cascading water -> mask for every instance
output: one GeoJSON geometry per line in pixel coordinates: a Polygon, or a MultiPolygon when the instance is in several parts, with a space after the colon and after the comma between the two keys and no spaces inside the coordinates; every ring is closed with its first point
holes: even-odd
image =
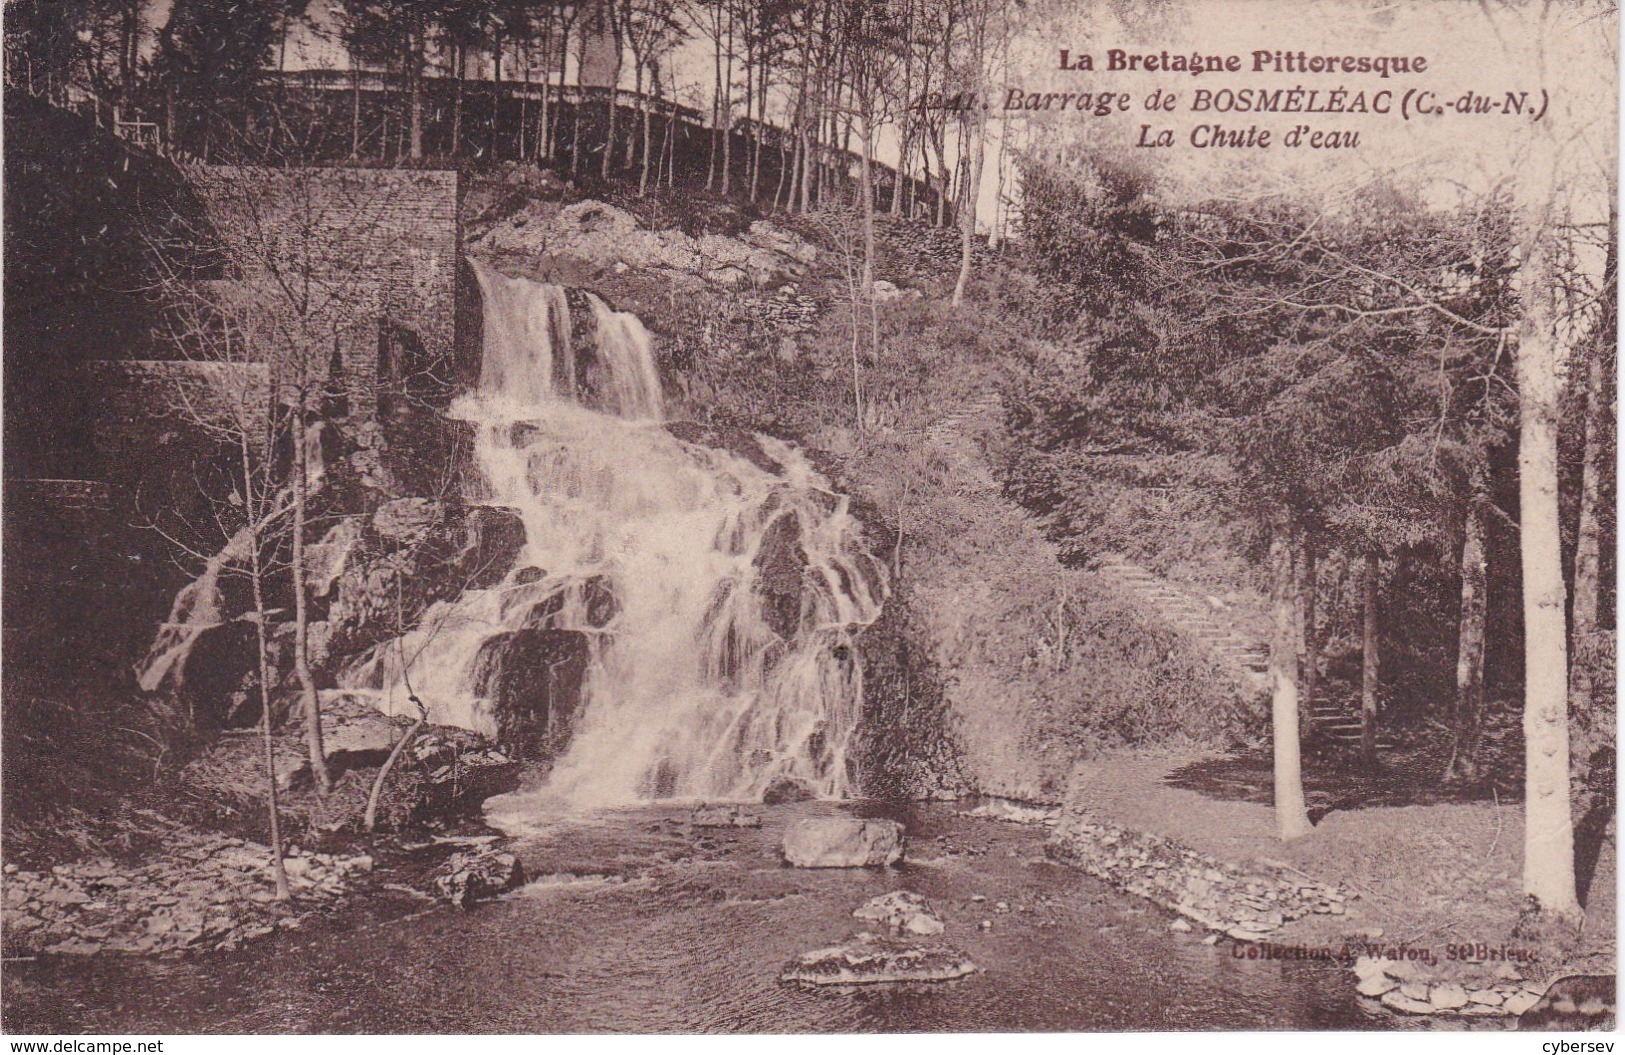
{"type": "Polygon", "coordinates": [[[173,684],[179,680],[178,672],[184,669],[185,661],[202,632],[224,621],[219,580],[228,563],[248,559],[252,535],[245,529],[236,534],[222,551],[208,560],[200,577],[183,587],[176,596],[168,616],[144,659],[136,666],[135,674],[138,685],[143,691],[154,692],[167,683],[173,684]]]}
{"type": "Polygon", "coordinates": [[[489,656],[519,633],[542,630],[579,634],[587,657],[567,747],[550,772],[547,794],[581,805],[605,805],[662,797],[755,797],[777,777],[798,779],[822,796],[842,796],[852,789],[847,747],[859,716],[863,678],[852,635],[877,617],[886,591],[885,568],[863,549],[859,525],[827,483],[792,446],[755,436],[745,455],[679,440],[663,427],[661,393],[648,334],[637,317],[586,295],[596,329],[590,356],[576,348],[564,289],[500,275],[475,263],[485,307],[483,372],[476,392],[457,401],[452,414],[477,426],[475,451],[483,501],[519,511],[528,537],[518,565],[501,584],[432,607],[414,632],[381,646],[344,673],[345,688],[372,693],[388,713],[414,714],[409,694],[424,700],[431,720],[497,734],[503,702],[492,695],[489,656]]]}

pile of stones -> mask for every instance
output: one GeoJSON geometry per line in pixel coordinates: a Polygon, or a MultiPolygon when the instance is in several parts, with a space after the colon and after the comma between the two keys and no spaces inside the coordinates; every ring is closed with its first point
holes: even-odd
{"type": "Polygon", "coordinates": [[[36,953],[90,955],[104,952],[162,954],[201,949],[229,949],[280,928],[292,928],[319,903],[341,897],[357,877],[373,871],[372,857],[289,852],[284,864],[294,901],[277,903],[268,847],[232,837],[176,836],[170,852],[131,865],[106,859],[58,865],[47,871],[29,871],[7,864],[3,881],[4,943],[9,955],[36,953]]]}
{"type": "Polygon", "coordinates": [[[1518,1016],[1535,1006],[1541,999],[1541,991],[1525,981],[1516,967],[1509,963],[1498,964],[1493,977],[1469,983],[1455,980],[1428,980],[1422,967],[1413,961],[1360,957],[1351,969],[1359,980],[1357,990],[1362,997],[1378,1001],[1384,1006],[1401,1013],[1417,1015],[1486,1016],[1518,1016]]]}
{"type": "Polygon", "coordinates": [[[1311,914],[1345,915],[1345,901],[1354,895],[1310,879],[1282,874],[1251,874],[1156,835],[1135,832],[1096,820],[1081,812],[1070,815],[1045,847],[1048,856],[1109,882],[1118,889],[1145,898],[1213,932],[1212,941],[1221,933],[1239,941],[1260,941],[1286,923],[1311,914]]]}

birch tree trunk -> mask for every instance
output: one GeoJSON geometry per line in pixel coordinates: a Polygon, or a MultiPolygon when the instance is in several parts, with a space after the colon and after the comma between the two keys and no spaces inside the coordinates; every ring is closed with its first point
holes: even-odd
{"type": "Polygon", "coordinates": [[[1526,752],[1524,889],[1545,911],[1559,917],[1578,918],[1580,913],[1575,884],[1573,835],[1569,788],[1568,659],[1565,610],[1566,593],[1561,564],[1557,463],[1558,355],[1551,301],[1555,279],[1544,246],[1534,245],[1526,256],[1520,278],[1523,315],[1518,331],[1519,449],[1520,528],[1525,646],[1525,700],[1523,722],[1526,752]]]}
{"type": "Polygon", "coordinates": [[[1311,829],[1306,807],[1302,781],[1298,710],[1299,704],[1294,639],[1293,573],[1287,531],[1284,525],[1277,525],[1271,542],[1272,604],[1274,627],[1269,668],[1272,691],[1272,719],[1275,811],[1279,839],[1287,841],[1307,835],[1311,829]]]}
{"type": "Polygon", "coordinates": [[[262,511],[254,493],[254,476],[247,435],[239,436],[244,485],[245,506],[258,521],[249,542],[250,574],[255,616],[257,659],[262,709],[262,734],[267,793],[270,847],[276,900],[289,900],[290,891],[285,868],[274,746],[271,698],[272,675],[268,629],[268,615],[264,597],[264,570],[261,552],[261,526],[268,510],[262,511]]]}
{"type": "Polygon", "coordinates": [[[1454,723],[1455,742],[1451,760],[1444,779],[1470,781],[1477,778],[1483,716],[1487,563],[1485,547],[1485,521],[1481,485],[1476,483],[1466,516],[1461,559],[1461,608],[1459,624],[1454,723]]]}
{"type": "Polygon", "coordinates": [[[1362,668],[1361,691],[1361,752],[1367,763],[1374,763],[1377,757],[1376,734],[1380,669],[1378,606],[1380,578],[1380,561],[1375,551],[1367,553],[1362,581],[1362,668]]]}
{"type": "Polygon", "coordinates": [[[955,306],[962,304],[971,274],[978,198],[982,179],[987,121],[986,113],[978,110],[975,115],[976,135],[967,178],[963,190],[960,220],[961,240],[961,254],[960,267],[951,302],[955,306]]]}
{"type": "Polygon", "coordinates": [[[292,549],[290,570],[295,611],[295,635],[294,662],[306,719],[306,732],[309,763],[318,787],[324,794],[332,788],[331,775],[326,763],[319,697],[309,662],[308,623],[308,594],[305,578],[305,532],[308,520],[309,480],[309,463],[307,445],[309,433],[302,390],[292,417],[294,458],[292,549]]]}
{"type": "Polygon", "coordinates": [[[1317,598],[1317,584],[1318,574],[1316,544],[1313,535],[1306,529],[1301,538],[1301,559],[1299,563],[1299,591],[1303,653],[1302,676],[1302,699],[1306,720],[1304,724],[1307,731],[1309,723],[1306,717],[1312,714],[1318,684],[1319,666],[1319,652],[1317,598]]]}

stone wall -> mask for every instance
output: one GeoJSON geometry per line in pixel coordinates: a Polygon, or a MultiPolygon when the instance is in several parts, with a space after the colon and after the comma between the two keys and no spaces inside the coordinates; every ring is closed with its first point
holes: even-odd
{"type": "Polygon", "coordinates": [[[331,365],[343,371],[339,383],[352,415],[373,416],[379,391],[433,370],[452,356],[457,333],[458,175],[452,171],[340,168],[251,168],[190,165],[184,172],[206,211],[226,260],[218,279],[241,287],[235,300],[244,317],[252,317],[270,356],[306,356],[309,362],[291,364],[304,376],[325,376],[331,365]]]}

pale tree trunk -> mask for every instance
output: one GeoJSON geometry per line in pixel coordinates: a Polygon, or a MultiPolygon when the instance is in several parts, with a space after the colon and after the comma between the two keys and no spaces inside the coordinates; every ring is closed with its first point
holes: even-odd
{"type": "Polygon", "coordinates": [[[324,793],[332,787],[331,775],[326,763],[319,698],[309,660],[308,635],[308,593],[305,580],[305,531],[308,519],[309,473],[307,442],[309,431],[305,415],[304,394],[299,393],[299,404],[293,412],[293,444],[295,463],[291,566],[292,588],[295,610],[295,669],[305,713],[308,757],[318,788],[324,793]]]}
{"type": "Polygon", "coordinates": [[[860,137],[861,154],[860,173],[862,184],[860,191],[864,246],[864,257],[862,273],[862,287],[864,295],[872,302],[876,245],[874,217],[875,207],[871,170],[872,127],[873,115],[867,112],[863,117],[863,131],[860,137]]]}
{"type": "Polygon", "coordinates": [[[353,160],[358,157],[361,137],[361,109],[362,105],[361,84],[361,73],[359,65],[355,57],[351,55],[350,60],[353,93],[352,98],[351,143],[350,156],[353,160]]]}
{"type": "Polygon", "coordinates": [[[732,137],[732,120],[734,49],[734,16],[733,9],[730,4],[727,9],[727,50],[722,115],[722,131],[721,194],[725,197],[731,193],[732,137]]]}
{"type": "Polygon", "coordinates": [[[639,184],[639,196],[644,196],[647,192],[650,170],[650,154],[652,143],[652,112],[651,99],[644,96],[641,100],[642,113],[641,118],[641,138],[642,142],[641,153],[641,168],[639,184]]]}
{"type": "Polygon", "coordinates": [[[1487,500],[1481,479],[1476,479],[1466,515],[1461,560],[1461,598],[1454,712],[1454,749],[1444,779],[1471,781],[1479,775],[1478,758],[1482,737],[1483,717],[1487,567],[1484,504],[1487,500]]]}
{"type": "Polygon", "coordinates": [[[1586,367],[1586,408],[1581,497],[1575,559],[1572,610],[1572,632],[1575,654],[1570,676],[1571,699],[1577,713],[1585,713],[1592,707],[1595,690],[1595,673],[1592,653],[1598,628],[1601,586],[1600,567],[1600,525],[1598,511],[1601,503],[1602,447],[1605,416],[1610,410],[1606,403],[1603,374],[1602,349],[1591,349],[1586,367]]]}
{"type": "Polygon", "coordinates": [[[409,35],[409,47],[414,50],[408,58],[408,71],[410,82],[410,116],[409,153],[412,160],[421,160],[423,155],[423,42],[420,27],[415,27],[415,31],[409,35]]]}
{"type": "Polygon", "coordinates": [[[1300,537],[1297,583],[1299,621],[1302,646],[1302,683],[1303,727],[1306,732],[1310,731],[1319,673],[1319,649],[1317,621],[1317,553],[1313,536],[1306,529],[1300,537]]]}
{"type": "Polygon", "coordinates": [[[1366,554],[1362,579],[1362,667],[1361,690],[1361,754],[1367,762],[1375,762],[1377,755],[1376,739],[1380,674],[1379,630],[1378,610],[1380,578],[1380,562],[1377,554],[1373,551],[1366,554]]]}
{"type": "MultiPolygon", "coordinates": [[[[284,862],[284,851],[280,822],[271,697],[271,669],[267,611],[264,598],[264,572],[260,550],[262,527],[256,524],[249,541],[251,586],[256,619],[256,645],[262,709],[262,729],[269,821],[269,838],[276,900],[288,900],[290,893],[284,862]]],[[[253,473],[247,436],[242,436],[240,445],[244,482],[245,505],[252,516],[263,518],[264,514],[253,496],[253,473]]]]}
{"type": "Polygon", "coordinates": [[[461,46],[453,45],[451,57],[454,81],[454,90],[451,154],[457,158],[461,153],[463,114],[464,106],[464,52],[461,46]]]}
{"type": "Polygon", "coordinates": [[[976,125],[976,137],[967,178],[962,195],[962,212],[959,218],[961,233],[961,257],[958,277],[954,289],[951,302],[954,306],[962,305],[971,274],[977,210],[977,201],[980,191],[984,158],[987,120],[985,112],[977,112],[974,118],[976,125]]]}
{"type": "Polygon", "coordinates": [[[1275,809],[1279,839],[1287,841],[1307,835],[1311,829],[1306,807],[1302,779],[1298,713],[1298,691],[1293,643],[1294,637],[1293,575],[1287,531],[1283,525],[1276,525],[1270,548],[1274,626],[1269,668],[1272,691],[1272,721],[1275,809]]]}
{"type": "MultiPolygon", "coordinates": [[[[1523,723],[1526,751],[1524,891],[1537,899],[1543,911],[1562,917],[1578,918],[1571,807],[1565,597],[1560,548],[1557,457],[1558,352],[1550,300],[1556,278],[1542,246],[1532,246],[1520,275],[1523,314],[1518,333],[1520,531],[1525,635],[1525,701],[1523,723]]],[[[1540,229],[1535,238],[1544,239],[1549,233],[1540,229]]]]}
{"type": "Polygon", "coordinates": [[[615,65],[607,96],[606,125],[604,152],[600,166],[600,178],[607,181],[612,171],[615,151],[618,108],[618,94],[622,60],[618,33],[615,29],[616,17],[612,3],[608,17],[612,36],[615,40],[615,65]]]}

